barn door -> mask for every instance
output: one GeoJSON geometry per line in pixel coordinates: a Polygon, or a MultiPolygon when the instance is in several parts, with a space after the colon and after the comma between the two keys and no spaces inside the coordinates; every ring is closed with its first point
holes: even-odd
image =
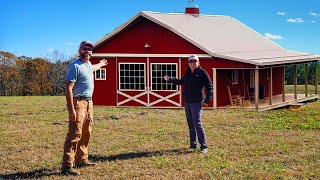
{"type": "Polygon", "coordinates": [[[147,71],[146,67],[147,67],[145,62],[120,62],[122,63],[118,63],[118,80],[117,101],[117,105],[118,107],[123,106],[130,106],[134,107],[143,106],[148,106],[148,100],[147,75],[147,71]]]}
{"type": "Polygon", "coordinates": [[[180,95],[181,93],[179,87],[168,82],[164,80],[163,76],[167,75],[170,77],[179,77],[178,74],[178,63],[150,63],[150,82],[148,95],[149,97],[149,106],[156,107],[181,107],[181,99],[180,95]]]}
{"type": "Polygon", "coordinates": [[[179,87],[166,82],[163,78],[164,75],[175,77],[180,77],[178,74],[178,63],[149,63],[149,57],[146,62],[141,62],[128,63],[124,62],[118,63],[118,79],[117,102],[117,107],[126,107],[130,106],[135,107],[143,106],[148,107],[181,107],[181,92],[179,87]]]}

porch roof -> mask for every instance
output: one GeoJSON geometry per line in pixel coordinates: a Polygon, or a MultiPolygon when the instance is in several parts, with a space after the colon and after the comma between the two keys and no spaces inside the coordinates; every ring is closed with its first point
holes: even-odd
{"type": "Polygon", "coordinates": [[[158,24],[180,36],[201,49],[210,55],[214,57],[237,61],[260,66],[305,62],[319,60],[320,56],[318,55],[311,54],[288,50],[278,45],[252,29],[233,18],[229,16],[209,15],[199,15],[180,13],[165,13],[147,12],[143,11],[138,14],[116,29],[98,41],[94,47],[98,46],[113,36],[119,33],[130,26],[131,24],[139,22],[139,18],[146,18],[158,24]]]}

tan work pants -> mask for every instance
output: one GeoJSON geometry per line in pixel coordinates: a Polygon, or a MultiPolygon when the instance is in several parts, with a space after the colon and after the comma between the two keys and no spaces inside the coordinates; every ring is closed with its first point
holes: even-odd
{"type": "Polygon", "coordinates": [[[93,105],[92,100],[88,101],[84,100],[78,100],[74,97],[73,101],[76,112],[76,117],[77,121],[72,123],[69,119],[69,128],[64,145],[64,151],[63,158],[62,167],[73,167],[75,163],[81,163],[88,160],[88,145],[91,133],[92,124],[93,120],[93,105]]]}

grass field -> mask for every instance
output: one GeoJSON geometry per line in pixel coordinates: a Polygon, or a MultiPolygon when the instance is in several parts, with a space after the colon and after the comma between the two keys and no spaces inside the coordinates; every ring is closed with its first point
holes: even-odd
{"type": "MultiPolygon", "coordinates": [[[[305,85],[297,85],[297,93],[300,94],[305,94],[305,85]]],[[[294,85],[285,85],[285,89],[286,93],[294,93],[294,85]]],[[[308,85],[308,94],[315,94],[315,86],[313,85],[308,85]]],[[[320,85],[318,85],[317,87],[318,93],[320,90],[320,85]]]]}
{"type": "MultiPolygon", "coordinates": [[[[98,163],[98,167],[79,168],[82,174],[78,179],[320,179],[320,101],[309,103],[300,111],[291,111],[287,109],[283,109],[261,112],[250,112],[238,110],[205,110],[203,116],[203,122],[206,132],[209,151],[206,155],[187,151],[188,143],[188,131],[183,109],[170,110],[166,109],[110,108],[104,107],[96,107],[92,138],[90,144],[90,159],[98,163]]],[[[28,178],[55,179],[69,179],[70,177],[60,175],[60,165],[62,157],[63,145],[68,123],[64,97],[51,97],[0,97],[0,179],[24,179],[28,178]]]]}

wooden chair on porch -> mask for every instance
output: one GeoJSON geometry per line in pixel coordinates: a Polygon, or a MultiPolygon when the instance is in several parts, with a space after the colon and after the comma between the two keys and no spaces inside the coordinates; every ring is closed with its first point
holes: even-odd
{"type": "Polygon", "coordinates": [[[238,94],[234,95],[232,95],[230,88],[230,86],[227,86],[227,90],[229,97],[230,101],[230,105],[233,106],[243,106],[244,97],[242,97],[242,96],[238,94]]]}

